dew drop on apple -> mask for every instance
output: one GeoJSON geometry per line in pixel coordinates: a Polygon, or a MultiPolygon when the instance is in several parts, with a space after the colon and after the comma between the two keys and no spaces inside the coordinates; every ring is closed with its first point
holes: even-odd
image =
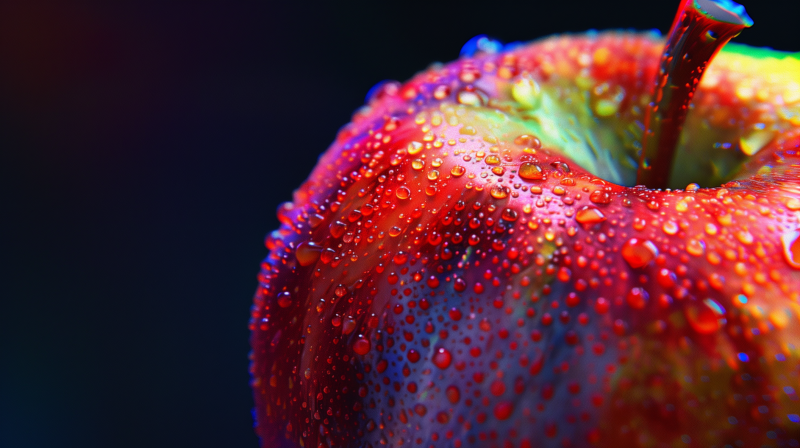
{"type": "Polygon", "coordinates": [[[709,334],[714,332],[721,328],[726,322],[724,308],[718,303],[710,298],[705,300],[691,303],[685,308],[685,315],[691,326],[697,333],[704,334],[709,334]]]}
{"type": "Polygon", "coordinates": [[[322,250],[321,246],[314,242],[309,241],[305,241],[299,244],[295,252],[296,257],[301,266],[309,266],[318,260],[322,250]]]}
{"type": "Polygon", "coordinates": [[[543,169],[538,164],[527,162],[520,165],[518,172],[519,177],[526,180],[542,180],[544,176],[543,169]]]}
{"type": "Polygon", "coordinates": [[[630,267],[635,268],[633,269],[644,267],[654,259],[658,254],[658,250],[654,244],[650,241],[637,238],[631,238],[621,247],[621,254],[630,267]]]}
{"type": "Polygon", "coordinates": [[[445,369],[450,366],[452,360],[452,356],[450,352],[444,348],[439,348],[434,355],[433,360],[434,365],[441,369],[445,369]]]}
{"type": "Polygon", "coordinates": [[[581,224],[585,227],[589,227],[599,223],[603,222],[607,219],[605,215],[600,210],[593,206],[585,206],[578,210],[575,216],[576,221],[581,224]]]}
{"type": "Polygon", "coordinates": [[[466,168],[460,165],[456,165],[452,167],[450,172],[452,176],[456,177],[460,177],[466,173],[466,168]]]}

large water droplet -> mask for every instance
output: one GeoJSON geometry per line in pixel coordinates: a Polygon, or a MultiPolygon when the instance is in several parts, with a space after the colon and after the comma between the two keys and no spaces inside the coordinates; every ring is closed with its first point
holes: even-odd
{"type": "Polygon", "coordinates": [[[654,244],[648,240],[643,240],[636,238],[632,238],[623,245],[621,251],[622,255],[626,262],[633,268],[638,268],[646,266],[649,263],[658,255],[658,250],[654,244]]]}
{"type": "Polygon", "coordinates": [[[493,198],[498,199],[503,199],[508,197],[510,192],[509,193],[509,188],[503,185],[497,184],[493,184],[490,190],[490,194],[493,198]]]}
{"type": "Polygon", "coordinates": [[[288,291],[284,291],[284,292],[279,293],[277,297],[278,305],[282,308],[286,308],[292,305],[292,300],[291,295],[288,291]]]}
{"type": "Polygon", "coordinates": [[[706,299],[701,302],[695,302],[688,305],[685,310],[685,314],[690,324],[695,331],[702,334],[709,334],[716,331],[726,323],[725,314],[725,309],[715,301],[711,299],[706,299]]]}
{"type": "Polygon", "coordinates": [[[543,179],[544,175],[543,170],[540,165],[533,163],[527,162],[520,165],[518,172],[519,177],[526,180],[539,180],[543,179]]]}
{"type": "Polygon", "coordinates": [[[451,364],[452,360],[452,356],[449,351],[443,348],[439,348],[434,355],[433,360],[434,365],[435,365],[441,369],[446,369],[451,364]]]}
{"type": "Polygon", "coordinates": [[[455,177],[459,177],[466,173],[466,168],[462,166],[458,165],[456,165],[451,168],[451,174],[455,177]]]}
{"type": "Polygon", "coordinates": [[[308,266],[316,262],[318,259],[322,250],[321,246],[314,242],[308,241],[304,241],[298,245],[295,254],[298,261],[301,266],[308,266]]]}
{"type": "Polygon", "coordinates": [[[363,337],[357,339],[353,345],[353,349],[355,353],[362,356],[367,354],[371,348],[369,340],[363,337]]]}
{"type": "Polygon", "coordinates": [[[402,200],[408,199],[410,197],[411,193],[410,189],[404,186],[400,186],[396,191],[396,197],[402,200]]]}
{"type": "Polygon", "coordinates": [[[781,239],[782,243],[784,258],[790,266],[796,269],[800,269],[800,229],[784,233],[781,239]]]}
{"type": "Polygon", "coordinates": [[[608,204],[612,201],[612,197],[610,193],[604,190],[596,190],[591,193],[590,197],[590,201],[594,203],[603,205],[608,204]]]}
{"type": "Polygon", "coordinates": [[[606,217],[600,210],[593,206],[584,206],[576,213],[575,217],[576,221],[583,225],[585,227],[590,227],[596,224],[603,222],[607,219],[606,217]]]}

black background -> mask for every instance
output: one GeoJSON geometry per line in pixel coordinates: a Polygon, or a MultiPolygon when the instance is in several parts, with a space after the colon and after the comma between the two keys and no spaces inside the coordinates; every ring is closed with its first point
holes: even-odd
{"type": "MultiPolygon", "coordinates": [[[[678,1],[563,1],[413,2],[381,1],[344,3],[199,1],[145,2],[144,1],[53,4],[0,2],[0,362],[0,447],[255,447],[247,369],[249,307],[266,233],[277,227],[276,206],[288,199],[372,85],[384,79],[405,80],[431,62],[454,60],[463,42],[482,32],[508,42],[532,39],[558,32],[613,28],[668,29],[678,1]]],[[[757,24],[736,41],[787,50],[800,50],[795,14],[777,1],[757,0],[745,4],[757,24]]]]}

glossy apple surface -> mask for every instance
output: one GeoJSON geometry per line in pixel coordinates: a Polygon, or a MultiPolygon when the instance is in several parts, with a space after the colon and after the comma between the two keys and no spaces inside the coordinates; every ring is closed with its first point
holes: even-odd
{"type": "Polygon", "coordinates": [[[731,45],[716,57],[698,85],[677,148],[677,159],[668,191],[626,186],[635,183],[645,115],[664,42],[653,35],[611,32],[550,38],[495,54],[482,53],[424,71],[405,84],[385,83],[340,133],[291,201],[279,209],[280,229],[270,234],[252,314],[252,382],[256,403],[257,431],[264,447],[371,446],[553,446],[800,446],[800,379],[800,181],[800,59],[792,55],[731,45]]]}

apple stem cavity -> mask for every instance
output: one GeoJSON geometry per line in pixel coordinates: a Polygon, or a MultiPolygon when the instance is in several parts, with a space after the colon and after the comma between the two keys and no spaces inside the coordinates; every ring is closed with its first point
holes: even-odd
{"type": "Polygon", "coordinates": [[[729,0],[683,0],[677,12],[666,41],[653,88],[652,99],[645,112],[645,129],[639,166],[637,173],[637,183],[655,189],[667,188],[679,138],[694,93],[710,61],[725,44],[753,23],[742,6],[729,0]]]}

